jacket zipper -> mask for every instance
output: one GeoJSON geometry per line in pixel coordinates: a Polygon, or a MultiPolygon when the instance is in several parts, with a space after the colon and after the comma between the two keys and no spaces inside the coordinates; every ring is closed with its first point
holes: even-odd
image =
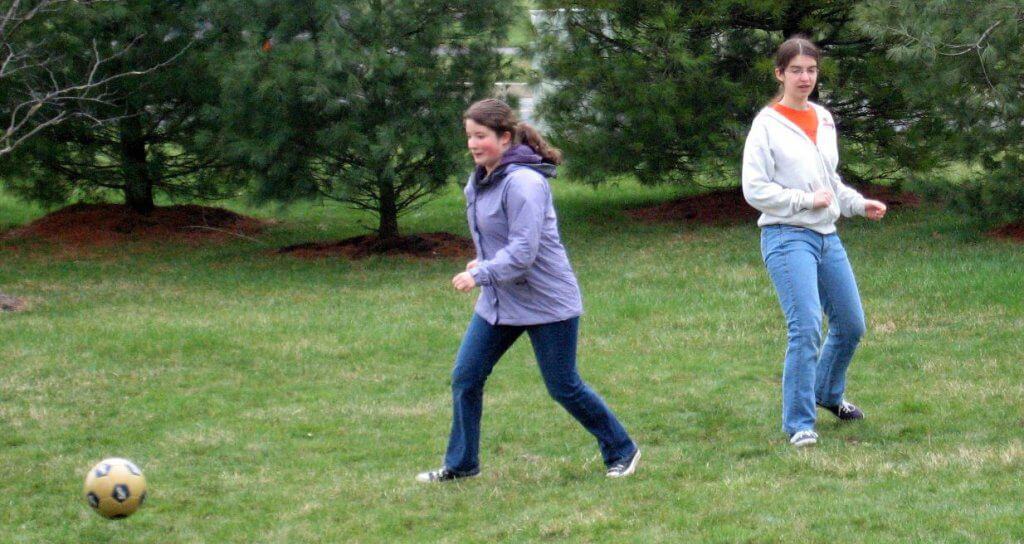
{"type": "MultiPolygon", "coordinates": [[[[478,225],[477,202],[478,195],[477,194],[476,188],[474,188],[472,205],[473,223],[473,228],[480,242],[481,257],[485,260],[487,259],[484,247],[484,239],[478,225]]],[[[500,321],[499,309],[500,303],[497,293],[497,289],[492,286],[492,291],[494,296],[495,316],[495,325],[498,325],[500,321]]]]}
{"type": "MultiPolygon", "coordinates": [[[[804,138],[809,143],[814,147],[819,164],[819,166],[824,174],[825,182],[826,186],[833,191],[834,195],[837,189],[831,184],[829,170],[825,162],[820,149],[816,142],[812,141],[809,136],[805,133],[799,127],[791,126],[791,122],[779,113],[773,111],[773,114],[782,117],[782,119],[776,119],[784,126],[796,132],[804,138]]],[[[819,118],[818,126],[821,127],[822,125],[819,118]]],[[[838,200],[838,195],[835,196],[838,200]]]]}

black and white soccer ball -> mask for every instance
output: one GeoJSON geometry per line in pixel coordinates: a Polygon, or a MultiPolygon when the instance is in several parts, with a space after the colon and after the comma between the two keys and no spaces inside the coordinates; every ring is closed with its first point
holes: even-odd
{"type": "Polygon", "coordinates": [[[108,458],[99,462],[87,473],[83,489],[83,493],[89,506],[102,516],[111,519],[125,518],[135,512],[145,501],[147,490],[145,477],[137,465],[126,459],[120,458],[108,458]]]}

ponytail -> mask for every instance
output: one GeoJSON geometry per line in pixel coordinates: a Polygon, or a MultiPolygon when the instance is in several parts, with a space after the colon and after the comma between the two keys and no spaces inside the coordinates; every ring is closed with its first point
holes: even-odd
{"type": "Polygon", "coordinates": [[[563,160],[562,152],[558,149],[550,145],[534,126],[520,120],[515,127],[515,142],[524,144],[530,147],[547,162],[557,165],[561,164],[563,160]]]}
{"type": "Polygon", "coordinates": [[[505,102],[495,99],[486,99],[474,103],[464,113],[463,118],[472,120],[477,123],[489,128],[499,135],[508,132],[512,135],[512,143],[517,144],[524,144],[531,148],[547,162],[557,165],[562,163],[563,156],[560,150],[550,145],[535,127],[525,122],[517,120],[513,111],[505,102]]]}

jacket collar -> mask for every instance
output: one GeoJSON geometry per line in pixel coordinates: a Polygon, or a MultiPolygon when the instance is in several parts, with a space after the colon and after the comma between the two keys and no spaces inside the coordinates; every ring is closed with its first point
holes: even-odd
{"type": "Polygon", "coordinates": [[[517,166],[523,166],[533,169],[547,178],[554,178],[556,174],[556,165],[547,162],[529,146],[522,144],[517,144],[506,151],[498,165],[488,174],[483,167],[476,167],[471,176],[472,185],[476,188],[485,187],[502,178],[510,168],[517,166]]]}

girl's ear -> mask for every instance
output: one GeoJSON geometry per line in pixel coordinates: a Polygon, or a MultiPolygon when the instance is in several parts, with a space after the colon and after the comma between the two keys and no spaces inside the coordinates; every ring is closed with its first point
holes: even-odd
{"type": "Polygon", "coordinates": [[[510,145],[512,138],[512,133],[508,131],[503,131],[499,139],[499,143],[501,146],[510,145]]]}
{"type": "Polygon", "coordinates": [[[783,71],[776,67],[777,68],[774,68],[775,77],[780,83],[784,82],[784,76],[783,71]]]}

